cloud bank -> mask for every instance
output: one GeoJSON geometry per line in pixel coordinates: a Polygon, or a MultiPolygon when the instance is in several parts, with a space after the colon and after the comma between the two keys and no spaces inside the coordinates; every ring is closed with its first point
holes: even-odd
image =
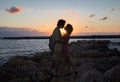
{"type": "Polygon", "coordinates": [[[11,8],[7,9],[5,9],[8,13],[13,14],[15,14],[21,12],[23,8],[21,7],[16,7],[12,6],[11,8]]]}
{"type": "Polygon", "coordinates": [[[46,34],[44,32],[40,32],[36,30],[27,28],[21,28],[7,27],[0,27],[0,37],[14,37],[27,36],[42,36],[46,34]]]}

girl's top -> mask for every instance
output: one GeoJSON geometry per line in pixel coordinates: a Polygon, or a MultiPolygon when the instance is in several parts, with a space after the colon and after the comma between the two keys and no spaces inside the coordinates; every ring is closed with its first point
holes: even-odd
{"type": "Polygon", "coordinates": [[[65,34],[62,39],[62,50],[63,54],[67,55],[68,53],[69,55],[69,42],[70,36],[67,34],[65,34]]]}

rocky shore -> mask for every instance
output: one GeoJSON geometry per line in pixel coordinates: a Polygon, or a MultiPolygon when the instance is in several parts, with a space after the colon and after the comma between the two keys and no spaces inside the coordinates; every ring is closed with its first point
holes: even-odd
{"type": "MultiPolygon", "coordinates": [[[[93,40],[89,41],[83,40],[84,41],[79,41],[70,43],[71,56],[71,60],[72,60],[74,65],[75,65],[78,72],[77,77],[75,77],[72,75],[70,75],[62,77],[56,77],[51,74],[51,72],[53,69],[55,65],[55,61],[56,57],[55,55],[51,55],[50,52],[47,52],[35,53],[34,56],[30,57],[24,56],[17,56],[13,57],[6,63],[1,67],[0,68],[0,82],[120,82],[120,51],[119,51],[116,49],[110,49],[109,50],[108,45],[112,43],[109,41],[97,41],[93,40]]],[[[59,70],[59,72],[65,74],[69,71],[68,68],[64,62],[65,62],[63,58],[59,70]]],[[[120,45],[120,42],[117,43],[120,45]]]]}

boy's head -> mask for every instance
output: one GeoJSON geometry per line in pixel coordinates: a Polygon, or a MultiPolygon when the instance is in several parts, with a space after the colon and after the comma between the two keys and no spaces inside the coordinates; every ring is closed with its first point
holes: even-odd
{"type": "Polygon", "coordinates": [[[57,27],[62,28],[63,28],[66,22],[65,20],[61,19],[59,21],[58,19],[57,27]]]}
{"type": "Polygon", "coordinates": [[[73,30],[73,28],[71,24],[67,24],[65,28],[64,28],[67,32],[67,33],[71,34],[73,30]]]}

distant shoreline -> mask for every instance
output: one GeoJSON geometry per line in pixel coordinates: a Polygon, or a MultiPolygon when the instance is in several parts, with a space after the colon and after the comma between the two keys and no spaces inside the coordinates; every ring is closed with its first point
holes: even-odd
{"type": "MultiPolygon", "coordinates": [[[[82,35],[84,36],[71,36],[71,39],[82,39],[95,38],[95,39],[100,38],[104,38],[102,39],[107,38],[120,38],[120,35],[88,35],[90,36],[84,35],[86,36],[82,35]]],[[[25,36],[23,37],[0,37],[0,39],[49,39],[49,36],[25,36]]]]}

